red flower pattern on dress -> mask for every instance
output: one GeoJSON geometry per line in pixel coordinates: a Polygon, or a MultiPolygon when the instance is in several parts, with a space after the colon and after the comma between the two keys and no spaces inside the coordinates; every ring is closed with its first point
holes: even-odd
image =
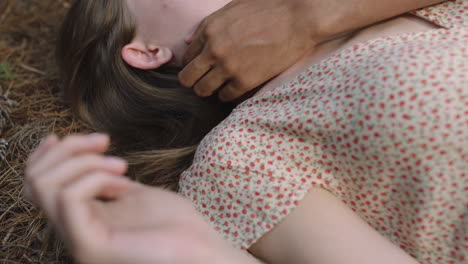
{"type": "Polygon", "coordinates": [[[468,63],[467,1],[457,0],[420,10],[416,14],[447,28],[375,39],[338,52],[308,69],[289,83],[250,99],[238,106],[230,116],[208,134],[199,146],[192,166],[181,176],[180,193],[192,201],[220,233],[236,247],[246,249],[288,215],[312,187],[320,187],[330,191],[379,232],[423,263],[466,263],[466,253],[468,249],[467,223],[468,211],[468,63]]]}

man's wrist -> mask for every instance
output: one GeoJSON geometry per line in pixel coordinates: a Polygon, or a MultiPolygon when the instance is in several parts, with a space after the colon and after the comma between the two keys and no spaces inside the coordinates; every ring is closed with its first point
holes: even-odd
{"type": "Polygon", "coordinates": [[[338,21],[340,21],[344,15],[344,11],[340,11],[334,6],[339,2],[344,2],[340,0],[284,0],[287,1],[291,11],[291,15],[295,20],[295,27],[303,30],[305,34],[309,36],[312,44],[317,44],[328,40],[338,34],[346,32],[343,26],[338,25],[338,21]]]}
{"type": "Polygon", "coordinates": [[[297,17],[302,18],[311,30],[311,37],[318,42],[322,42],[341,34],[347,33],[402,14],[421,8],[443,2],[445,0],[419,0],[417,1],[405,0],[309,0],[294,0],[297,13],[297,17]]]}

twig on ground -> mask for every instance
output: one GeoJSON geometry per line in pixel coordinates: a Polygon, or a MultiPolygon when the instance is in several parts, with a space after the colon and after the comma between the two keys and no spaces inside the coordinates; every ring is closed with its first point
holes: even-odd
{"type": "Polygon", "coordinates": [[[39,70],[35,68],[22,63],[18,65],[20,66],[20,67],[24,69],[40,75],[44,76],[48,75],[43,71],[39,70]]]}

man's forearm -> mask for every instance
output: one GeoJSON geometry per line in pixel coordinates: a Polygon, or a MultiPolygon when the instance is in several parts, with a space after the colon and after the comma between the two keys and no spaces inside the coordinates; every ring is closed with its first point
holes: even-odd
{"type": "Polygon", "coordinates": [[[421,8],[443,2],[443,0],[329,0],[325,1],[321,0],[309,0],[312,8],[302,10],[316,10],[316,12],[304,16],[311,19],[310,24],[315,27],[317,36],[313,36],[315,40],[319,39],[323,41],[336,35],[354,30],[397,16],[421,8]]]}

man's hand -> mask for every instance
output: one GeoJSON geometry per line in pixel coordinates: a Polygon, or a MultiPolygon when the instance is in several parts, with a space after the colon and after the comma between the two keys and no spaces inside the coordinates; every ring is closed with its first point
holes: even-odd
{"type": "Polygon", "coordinates": [[[287,69],[318,44],[339,34],[364,27],[407,12],[444,1],[441,0],[313,0],[233,0],[232,2],[203,21],[188,43],[191,43],[183,61],[187,65],[182,71],[179,76],[181,84],[187,87],[193,87],[198,96],[209,96],[219,89],[219,98],[224,101],[230,101],[263,84],[287,69]]]}
{"type": "Polygon", "coordinates": [[[184,58],[184,63],[189,65],[179,75],[181,84],[187,87],[193,87],[198,96],[210,96],[220,88],[219,96],[222,101],[230,101],[259,86],[276,76],[292,65],[309,50],[315,46],[314,35],[316,31],[303,13],[310,0],[235,0],[203,21],[192,37],[191,43],[184,58]]]}

